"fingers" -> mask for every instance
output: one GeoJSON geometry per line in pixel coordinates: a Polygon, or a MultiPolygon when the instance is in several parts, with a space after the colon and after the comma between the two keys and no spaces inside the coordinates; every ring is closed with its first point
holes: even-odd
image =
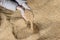
{"type": "Polygon", "coordinates": [[[25,10],[23,8],[19,7],[17,7],[17,10],[20,10],[21,14],[25,21],[28,21],[25,15],[25,10]]]}
{"type": "Polygon", "coordinates": [[[27,3],[27,0],[16,0],[18,3],[20,5],[24,8],[28,10],[31,10],[29,6],[25,3],[27,3]]]}
{"type": "Polygon", "coordinates": [[[24,9],[22,7],[18,6],[17,9],[18,10],[22,11],[21,12],[22,17],[24,14],[24,9]]]}
{"type": "Polygon", "coordinates": [[[22,5],[25,9],[30,10],[31,10],[29,6],[25,3],[22,4],[22,5]]]}

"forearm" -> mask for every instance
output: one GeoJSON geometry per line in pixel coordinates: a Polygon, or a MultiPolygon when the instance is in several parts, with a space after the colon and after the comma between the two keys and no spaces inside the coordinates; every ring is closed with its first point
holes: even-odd
{"type": "Polygon", "coordinates": [[[24,3],[28,1],[25,0],[16,0],[20,6],[21,5],[24,3]]]}
{"type": "Polygon", "coordinates": [[[15,11],[18,5],[18,4],[9,0],[8,1],[6,0],[0,0],[0,6],[1,6],[9,10],[15,11]]]}

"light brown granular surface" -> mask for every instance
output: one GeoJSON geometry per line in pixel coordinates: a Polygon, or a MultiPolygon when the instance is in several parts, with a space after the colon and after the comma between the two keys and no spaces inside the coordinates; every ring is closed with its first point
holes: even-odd
{"type": "Polygon", "coordinates": [[[31,8],[34,15],[34,19],[32,16],[32,12],[31,14],[28,13],[31,13],[27,10],[26,9],[26,14],[25,14],[29,20],[33,20],[33,24],[32,22],[33,26],[34,32],[29,28],[31,27],[29,23],[28,25],[25,20],[21,17],[21,15],[19,11],[13,12],[10,11],[0,7],[0,40],[60,40],[60,0],[27,0],[28,2],[28,4],[31,8]]]}

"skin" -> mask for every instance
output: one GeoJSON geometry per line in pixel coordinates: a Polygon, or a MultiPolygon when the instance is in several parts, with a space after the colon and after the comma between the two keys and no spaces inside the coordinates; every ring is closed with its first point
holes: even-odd
{"type": "Polygon", "coordinates": [[[20,10],[21,12],[21,14],[25,21],[29,22],[31,26],[31,30],[33,31],[33,20],[32,22],[29,18],[28,20],[27,17],[25,15],[25,11],[26,9],[31,11],[31,10],[27,5],[23,4],[19,6],[18,5],[17,10],[20,10]]]}
{"type": "Polygon", "coordinates": [[[26,6],[28,5],[24,3],[16,8],[18,9],[16,10],[20,10],[21,12],[22,17],[27,21],[28,21],[25,15],[25,10],[27,9],[28,10],[32,10],[28,7],[30,6],[26,6]]]}

